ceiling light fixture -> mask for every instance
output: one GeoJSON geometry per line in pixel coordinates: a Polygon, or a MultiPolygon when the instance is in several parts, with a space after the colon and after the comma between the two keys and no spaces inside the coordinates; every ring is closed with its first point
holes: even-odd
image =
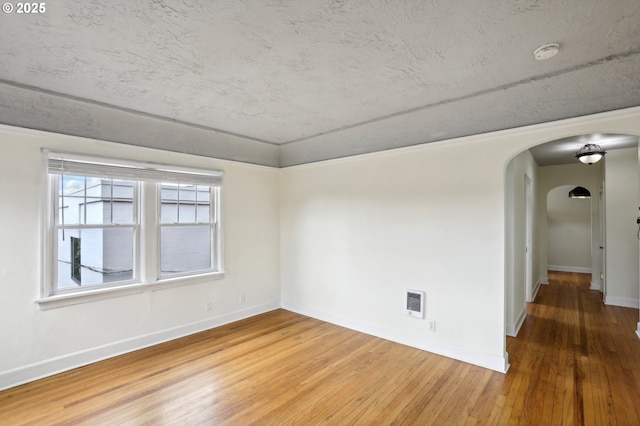
{"type": "Polygon", "coordinates": [[[550,59],[558,54],[560,45],[557,43],[549,43],[544,45],[543,45],[534,50],[533,54],[534,54],[535,59],[540,61],[550,59]]]}
{"type": "Polygon", "coordinates": [[[568,193],[569,198],[576,198],[581,199],[588,198],[592,197],[589,190],[583,187],[579,186],[578,186],[572,190],[568,193]]]}
{"type": "Polygon", "coordinates": [[[586,144],[576,153],[575,157],[579,159],[582,163],[590,165],[599,161],[606,153],[599,145],[593,144],[586,144]]]}

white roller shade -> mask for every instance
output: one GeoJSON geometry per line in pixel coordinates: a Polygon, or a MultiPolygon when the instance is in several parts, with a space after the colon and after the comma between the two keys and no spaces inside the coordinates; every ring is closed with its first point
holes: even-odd
{"type": "Polygon", "coordinates": [[[124,160],[101,158],[93,158],[70,154],[50,153],[48,155],[48,173],[53,174],[78,175],[82,176],[101,177],[116,179],[176,183],[210,186],[221,186],[223,181],[223,172],[218,170],[211,170],[188,168],[150,163],[141,163],[124,160]]]}

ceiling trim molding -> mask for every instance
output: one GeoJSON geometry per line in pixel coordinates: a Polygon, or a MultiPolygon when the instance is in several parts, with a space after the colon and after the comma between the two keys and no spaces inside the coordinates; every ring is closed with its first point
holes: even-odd
{"type": "Polygon", "coordinates": [[[8,95],[0,99],[0,123],[17,127],[96,140],[160,149],[171,152],[183,153],[266,166],[279,167],[279,147],[227,134],[142,115],[136,114],[91,103],[85,103],[72,99],[12,86],[4,86],[3,93],[8,95]],[[10,99],[20,99],[11,103],[10,99]]]}
{"type": "Polygon", "coordinates": [[[580,133],[573,130],[568,130],[584,125],[590,125],[594,131],[601,129],[622,134],[633,135],[640,137],[640,119],[635,129],[617,126],[617,123],[610,124],[606,122],[617,120],[623,120],[627,118],[640,118],[640,106],[597,113],[524,126],[471,135],[462,136],[444,140],[410,145],[384,150],[344,156],[336,158],[332,158],[311,162],[279,166],[283,170],[290,170],[334,164],[346,163],[367,158],[372,158],[417,151],[446,144],[476,144],[486,140],[505,139],[518,135],[521,139],[523,134],[527,134],[527,139],[533,139],[533,141],[518,148],[518,152],[508,157],[505,165],[519,153],[526,151],[533,147],[561,138],[572,136],[580,133]],[[544,133],[559,132],[552,137],[544,133]]]}
{"type": "MultiPolygon", "coordinates": [[[[0,123],[0,134],[8,134],[25,135],[29,137],[50,139],[54,137],[56,141],[69,140],[81,143],[93,142],[98,144],[111,145],[111,144],[124,145],[128,148],[140,151],[142,157],[148,150],[174,153],[180,156],[190,156],[209,159],[221,164],[214,167],[223,168],[225,163],[231,163],[236,167],[261,170],[266,170],[281,169],[276,165],[270,165],[245,161],[241,161],[206,155],[179,151],[175,151],[165,148],[160,148],[141,145],[136,145],[129,143],[103,140],[89,137],[75,135],[10,125],[0,123]]],[[[77,154],[82,154],[82,148],[68,148],[77,154]]],[[[204,165],[200,165],[201,168],[207,168],[210,166],[204,165]]],[[[108,156],[104,153],[99,155],[108,156]]],[[[108,154],[111,156],[115,154],[108,154]]]]}
{"type": "Polygon", "coordinates": [[[72,95],[21,83],[0,78],[0,84],[47,95],[66,99],[74,101],[97,106],[144,117],[163,121],[171,123],[203,130],[210,131],[266,144],[277,146],[277,143],[249,136],[211,127],[162,116],[124,107],[72,95]]]}

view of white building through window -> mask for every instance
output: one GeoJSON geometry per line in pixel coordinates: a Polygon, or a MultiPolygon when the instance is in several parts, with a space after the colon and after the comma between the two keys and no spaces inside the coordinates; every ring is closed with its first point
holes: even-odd
{"type": "Polygon", "coordinates": [[[57,250],[58,255],[57,276],[57,288],[74,287],[80,285],[91,285],[132,280],[134,276],[134,240],[138,227],[138,219],[134,207],[135,182],[129,181],[64,175],[59,178],[59,195],[57,222],[58,227],[57,250]]]}

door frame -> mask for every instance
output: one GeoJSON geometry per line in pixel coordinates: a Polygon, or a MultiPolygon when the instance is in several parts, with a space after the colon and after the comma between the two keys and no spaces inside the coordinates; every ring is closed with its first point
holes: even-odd
{"type": "Polygon", "coordinates": [[[526,174],[524,175],[525,213],[525,281],[525,298],[526,302],[533,302],[533,282],[532,278],[533,260],[532,240],[533,230],[533,204],[532,181],[530,177],[526,174]]]}

